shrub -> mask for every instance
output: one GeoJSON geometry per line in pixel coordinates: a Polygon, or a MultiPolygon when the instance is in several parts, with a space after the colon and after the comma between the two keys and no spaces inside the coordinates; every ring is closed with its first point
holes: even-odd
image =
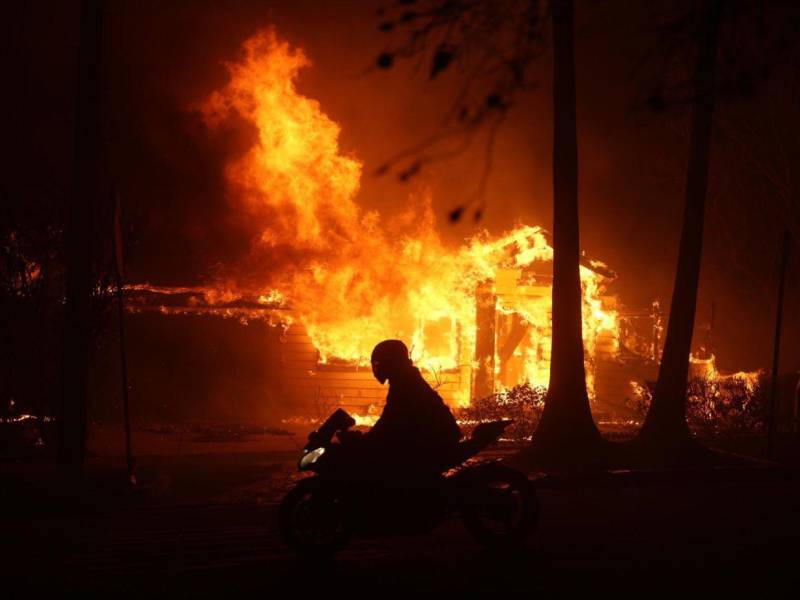
{"type": "Polygon", "coordinates": [[[506,391],[497,393],[481,399],[476,400],[467,408],[462,409],[458,412],[457,417],[465,435],[469,435],[476,424],[481,422],[505,419],[510,419],[514,421],[505,432],[503,439],[518,443],[530,440],[541,416],[547,389],[543,387],[535,387],[528,384],[523,384],[506,391]]]}
{"type": "MultiPolygon", "coordinates": [[[[762,385],[761,373],[738,373],[734,375],[692,379],[687,386],[687,422],[692,432],[702,437],[725,437],[757,434],[764,431],[767,418],[768,404],[766,394],[768,386],[762,385]]],[[[642,419],[646,414],[652,399],[653,387],[650,383],[637,386],[635,410],[642,419]]]]}

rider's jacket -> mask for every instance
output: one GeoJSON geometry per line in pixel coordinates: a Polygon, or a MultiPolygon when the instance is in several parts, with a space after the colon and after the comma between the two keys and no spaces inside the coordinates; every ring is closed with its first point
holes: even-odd
{"type": "Polygon", "coordinates": [[[447,452],[459,442],[461,433],[454,417],[440,396],[425,380],[417,368],[410,365],[401,375],[392,378],[385,406],[381,416],[366,436],[370,446],[377,452],[402,449],[403,454],[411,461],[447,452]]]}

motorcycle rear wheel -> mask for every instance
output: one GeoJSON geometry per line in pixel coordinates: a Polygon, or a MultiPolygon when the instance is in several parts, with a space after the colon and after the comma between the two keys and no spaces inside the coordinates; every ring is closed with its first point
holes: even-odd
{"type": "Polygon", "coordinates": [[[348,544],[352,531],[345,514],[341,498],[320,486],[301,483],[288,492],[280,504],[278,513],[280,530],[285,543],[298,554],[307,558],[320,559],[331,558],[348,544]]]}
{"type": "Polygon", "coordinates": [[[479,542],[489,547],[498,548],[518,546],[527,538],[536,525],[539,513],[539,502],[533,485],[524,474],[514,469],[499,465],[494,465],[478,471],[472,484],[476,496],[461,509],[461,519],[468,532],[479,542]]]}

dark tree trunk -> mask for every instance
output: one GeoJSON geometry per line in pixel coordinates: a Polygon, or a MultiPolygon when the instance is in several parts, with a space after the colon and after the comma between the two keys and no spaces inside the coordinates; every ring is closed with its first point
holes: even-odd
{"type": "Polygon", "coordinates": [[[582,300],[579,265],[578,168],[573,23],[573,0],[553,0],[553,96],[554,118],[553,169],[553,239],[552,344],[549,393],[541,421],[534,435],[530,451],[544,463],[573,463],[591,460],[587,455],[588,446],[600,441],[600,437],[591,414],[585,380],[584,351],[582,332],[582,300]]]}
{"type": "Polygon", "coordinates": [[[59,419],[59,440],[57,460],[60,470],[74,472],[82,470],[85,453],[89,334],[93,230],[99,159],[100,60],[102,33],[102,0],[82,0],[77,85],[73,180],[65,234],[66,278],[63,341],[61,363],[61,403],[59,419]]]}
{"type": "Polygon", "coordinates": [[[693,444],[686,420],[686,396],[689,361],[696,309],[696,302],[702,253],[704,220],[710,155],[711,128],[714,103],[715,68],[720,4],[715,0],[699,2],[697,10],[698,32],[698,51],[694,75],[694,95],[691,118],[690,146],[685,197],[685,206],[678,261],[665,344],[653,399],[639,437],[640,442],[663,452],[666,459],[677,459],[681,448],[691,448],[693,444]]]}

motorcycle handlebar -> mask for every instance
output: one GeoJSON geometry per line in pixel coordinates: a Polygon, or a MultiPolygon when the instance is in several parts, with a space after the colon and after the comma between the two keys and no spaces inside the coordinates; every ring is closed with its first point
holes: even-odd
{"type": "Polygon", "coordinates": [[[355,425],[355,421],[347,412],[340,408],[335,411],[317,430],[311,432],[308,437],[310,444],[321,445],[329,443],[334,435],[337,431],[345,430],[355,425]]]}

